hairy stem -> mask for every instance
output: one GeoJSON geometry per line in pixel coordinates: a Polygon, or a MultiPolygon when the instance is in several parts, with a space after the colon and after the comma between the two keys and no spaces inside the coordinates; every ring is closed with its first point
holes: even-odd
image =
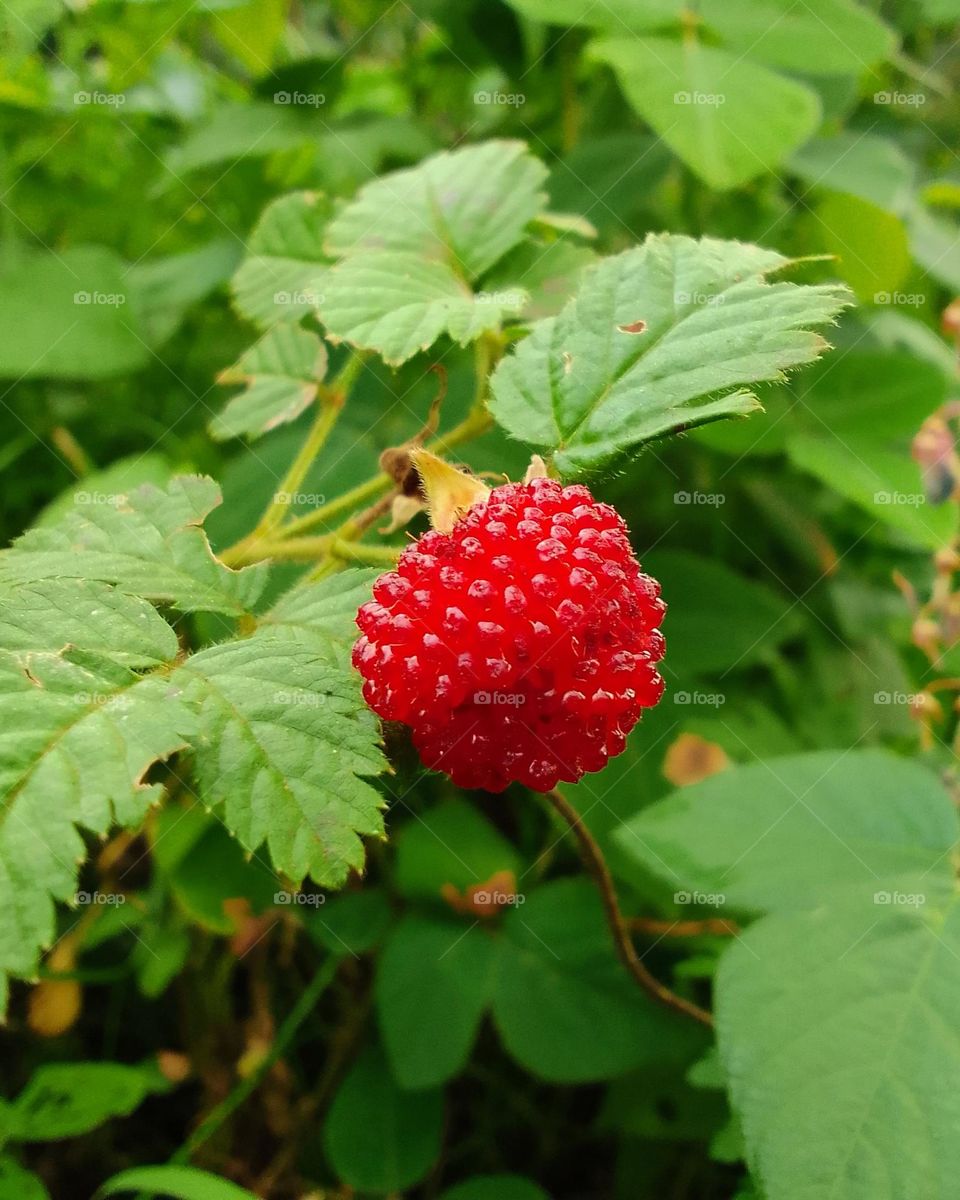
{"type": "Polygon", "coordinates": [[[209,1140],[241,1104],[254,1092],[273,1065],[289,1047],[300,1027],[313,1010],[322,994],[333,980],[341,961],[340,955],[332,955],[320,967],[302,993],[293,1008],[278,1029],[269,1051],[250,1075],[243,1078],[223,1100],[207,1116],[170,1160],[174,1164],[187,1163],[201,1146],[209,1140]]]}
{"type": "Polygon", "coordinates": [[[713,1021],[710,1013],[673,992],[653,976],[641,961],[632,942],[628,925],[620,909],[613,881],[600,847],[587,828],[578,812],[556,788],[545,794],[548,801],[577,839],[583,860],[598,888],[618,955],[634,979],[649,996],[670,1009],[683,1013],[708,1026],[712,1026],[713,1021]]]}
{"type": "Polygon", "coordinates": [[[362,564],[387,567],[395,565],[403,547],[396,546],[373,546],[361,545],[341,537],[335,537],[331,543],[329,552],[334,558],[362,564]]]}

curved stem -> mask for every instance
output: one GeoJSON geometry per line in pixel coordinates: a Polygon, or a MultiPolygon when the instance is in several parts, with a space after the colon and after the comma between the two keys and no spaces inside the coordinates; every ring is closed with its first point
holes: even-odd
{"type": "Polygon", "coordinates": [[[205,1118],[171,1159],[171,1163],[180,1164],[187,1163],[198,1149],[209,1140],[232,1114],[256,1089],[269,1070],[288,1048],[300,1027],[313,1010],[322,994],[332,981],[341,962],[340,955],[332,955],[319,968],[278,1030],[269,1051],[259,1065],[234,1088],[205,1118]]]}
{"type": "Polygon", "coordinates": [[[641,961],[632,942],[628,926],[620,908],[611,874],[599,846],[585,825],[579,813],[555,787],[544,795],[577,839],[582,857],[598,888],[618,955],[625,966],[642,989],[652,998],[667,1007],[691,1017],[704,1025],[712,1026],[713,1020],[710,1013],[673,992],[653,976],[641,961]]]}

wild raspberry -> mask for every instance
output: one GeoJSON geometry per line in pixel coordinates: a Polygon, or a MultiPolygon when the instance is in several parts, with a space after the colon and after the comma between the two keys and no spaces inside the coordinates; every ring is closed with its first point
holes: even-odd
{"type": "Polygon", "coordinates": [[[364,699],[382,719],[407,723],[425,766],[446,772],[458,786],[498,792],[515,781],[542,792],[562,781],[574,782],[620,753],[643,708],[657,704],[664,687],[656,666],[665,649],[659,626],[665,610],[656,581],[642,573],[630,546],[623,520],[611,506],[596,502],[586,487],[539,479],[495,488],[447,532],[429,531],[402,553],[396,569],[375,581],[372,601],[362,605],[356,620],[363,634],[354,647],[353,662],[363,676],[364,699]]]}

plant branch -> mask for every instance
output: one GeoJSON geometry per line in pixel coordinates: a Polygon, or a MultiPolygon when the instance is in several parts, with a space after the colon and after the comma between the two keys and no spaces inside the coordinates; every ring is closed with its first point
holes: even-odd
{"type": "Polygon", "coordinates": [[[683,938],[708,935],[719,936],[735,936],[740,930],[736,922],[721,918],[711,918],[684,920],[675,920],[646,917],[634,917],[627,920],[628,927],[635,932],[653,935],[683,938]]]}
{"type": "Polygon", "coordinates": [[[253,1071],[239,1082],[233,1089],[206,1117],[171,1159],[171,1163],[180,1164],[187,1163],[201,1146],[209,1140],[241,1104],[254,1092],[270,1069],[289,1047],[300,1027],[313,1010],[322,994],[332,981],[340,965],[340,955],[331,955],[320,967],[278,1029],[269,1051],[253,1071]]]}
{"type": "Polygon", "coordinates": [[[599,846],[585,825],[579,813],[555,787],[544,795],[577,839],[583,860],[598,888],[618,955],[626,968],[640,986],[649,996],[670,1009],[686,1014],[704,1025],[712,1026],[713,1020],[710,1013],[673,992],[653,976],[641,961],[632,942],[628,926],[620,908],[611,874],[599,846]]]}

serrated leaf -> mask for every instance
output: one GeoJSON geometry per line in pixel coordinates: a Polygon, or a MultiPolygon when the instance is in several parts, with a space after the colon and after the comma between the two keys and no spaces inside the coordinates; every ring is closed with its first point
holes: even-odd
{"type": "Polygon", "coordinates": [[[58,578],[3,586],[0,590],[0,646],[9,651],[44,651],[54,653],[71,649],[97,653],[118,664],[132,668],[157,666],[174,658],[178,648],[175,632],[149,603],[95,580],[58,578]]]}
{"type": "Polygon", "coordinates": [[[316,399],[319,384],[326,374],[328,359],[325,344],[315,333],[289,325],[277,325],[252,347],[231,367],[221,372],[218,381],[223,384],[245,384],[246,390],[229,401],[223,411],[210,423],[210,432],[215,438],[224,439],[246,435],[253,438],[295,419],[316,399]]]}
{"type": "Polygon", "coordinates": [[[815,360],[826,343],[806,327],[828,323],[848,301],[846,289],[838,285],[807,286],[766,280],[766,274],[789,264],[781,255],[749,244],[654,234],[640,247],[603,260],[585,274],[577,295],[556,317],[544,320],[493,375],[491,412],[511,435],[555,454],[556,465],[567,476],[612,466],[651,439],[721,417],[749,413],[759,407],[753,396],[729,388],[780,378],[785,370],[815,360]]]}
{"type": "Polygon", "coordinates": [[[79,827],[103,835],[114,821],[136,825],[159,795],[159,787],[143,782],[149,767],[185,747],[195,724],[174,683],[160,676],[140,678],[126,667],[86,651],[40,652],[21,650],[15,653],[0,650],[0,963],[0,974],[29,975],[36,970],[38,950],[51,942],[54,932],[53,899],[68,901],[76,888],[77,864],[85,855],[79,827]]]}
{"type": "Polygon", "coordinates": [[[217,808],[228,827],[250,853],[267,844],[275,869],[298,881],[309,875],[323,886],[341,886],[351,870],[362,870],[365,855],[360,835],[382,835],[382,796],[364,779],[377,775],[384,767],[376,721],[363,702],[346,654],[322,635],[310,640],[291,638],[278,628],[261,630],[251,638],[204,649],[179,668],[175,676],[199,711],[200,735],[194,744],[198,793],[203,802],[217,808]]]}
{"type": "Polygon", "coordinates": [[[239,615],[249,610],[266,584],[266,570],[262,565],[233,572],[214,557],[201,525],[206,515],[220,503],[220,490],[212,480],[197,476],[174,477],[165,491],[146,483],[125,495],[91,495],[54,525],[31,529],[0,555],[0,586],[57,578],[98,580],[114,584],[120,591],[134,594],[187,611],[208,611],[239,615]]]}
{"type": "Polygon", "coordinates": [[[717,980],[717,1030],[734,1106],[742,1119],[749,1164],[770,1200],[876,1200],[910,1196],[946,1199],[954,1194],[960,1161],[955,1134],[960,1117],[960,1096],[954,1083],[960,1068],[960,1040],[955,1029],[956,997],[960,988],[960,910],[955,897],[940,911],[905,904],[896,909],[863,903],[826,907],[809,913],[771,915],[745,932],[723,956],[717,980]]]}
{"type": "Polygon", "coordinates": [[[251,235],[245,260],[233,278],[232,285],[234,304],[241,314],[262,327],[269,328],[278,322],[295,323],[306,313],[312,311],[321,296],[328,260],[322,249],[323,233],[331,212],[327,199],[316,192],[302,191],[280,197],[265,209],[251,235]]]}
{"type": "Polygon", "coordinates": [[[724,896],[726,905],[751,911],[786,910],[815,906],[837,889],[846,889],[869,901],[877,891],[899,888],[909,892],[920,878],[932,896],[950,887],[949,852],[958,837],[957,819],[945,790],[934,775],[921,766],[884,751],[866,750],[812,752],[734,768],[677,792],[634,816],[615,837],[624,856],[683,891],[724,896]]]}
{"type": "Polygon", "coordinates": [[[477,279],[522,238],[525,227],[545,206],[546,197],[541,189],[548,172],[521,141],[496,140],[436,154],[413,168],[392,173],[368,184],[329,224],[325,239],[326,253],[336,257],[371,251],[394,250],[446,264],[468,282],[477,279]]]}
{"type": "Polygon", "coordinates": [[[352,255],[331,269],[326,278],[320,315],[330,339],[377,351],[388,365],[399,365],[427,348],[444,333],[462,346],[499,325],[505,313],[520,313],[527,301],[527,293],[517,286],[508,291],[475,293],[446,263],[430,260],[411,252],[384,251],[352,255]]]}
{"type": "Polygon", "coordinates": [[[698,39],[653,38],[606,38],[590,44],[589,56],[612,67],[630,104],[691,169],[715,189],[735,188],[776,167],[816,131],[822,113],[818,96],[810,88],[745,59],[740,53],[702,44],[698,39]]]}
{"type": "Polygon", "coordinates": [[[343,642],[351,642],[359,636],[356,620],[357,611],[361,605],[370,599],[373,582],[382,572],[376,569],[355,569],[342,571],[328,579],[290,589],[261,620],[261,628],[280,628],[287,636],[307,638],[321,635],[343,642]]]}

